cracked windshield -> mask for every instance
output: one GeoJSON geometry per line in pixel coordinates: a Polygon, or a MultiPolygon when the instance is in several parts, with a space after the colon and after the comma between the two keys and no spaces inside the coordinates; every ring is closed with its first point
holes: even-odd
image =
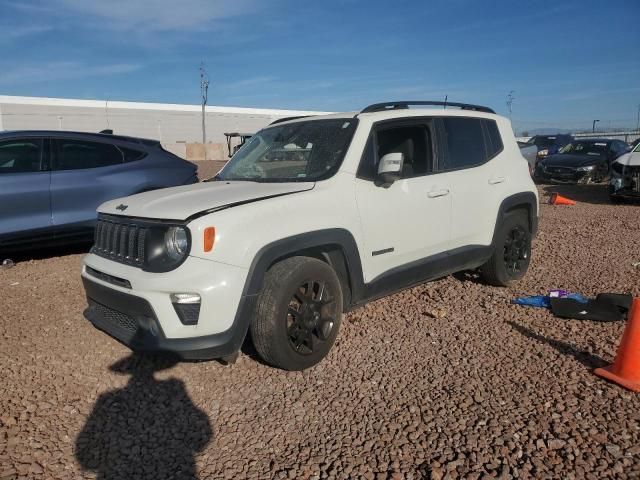
{"type": "Polygon", "coordinates": [[[228,164],[217,176],[216,180],[239,180],[263,182],[314,181],[328,178],[336,172],[341,163],[354,132],[356,123],[356,119],[339,119],[337,120],[326,120],[304,121],[270,127],[261,131],[250,139],[233,157],[228,164]]]}

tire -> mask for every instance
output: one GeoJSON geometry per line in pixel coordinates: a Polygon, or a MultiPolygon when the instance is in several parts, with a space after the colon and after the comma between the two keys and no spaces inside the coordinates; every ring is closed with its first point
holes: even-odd
{"type": "Polygon", "coordinates": [[[519,212],[514,212],[507,215],[502,222],[497,233],[493,255],[481,268],[482,277],[488,283],[495,286],[507,286],[524,277],[529,266],[531,257],[531,234],[526,214],[519,212]]]}
{"type": "Polygon", "coordinates": [[[297,371],[306,369],[320,362],[328,353],[336,339],[342,318],[343,304],[343,296],[340,282],[335,272],[329,265],[315,258],[296,256],[284,260],[275,264],[267,271],[250,327],[252,341],[261,358],[270,365],[287,370],[297,371]]]}

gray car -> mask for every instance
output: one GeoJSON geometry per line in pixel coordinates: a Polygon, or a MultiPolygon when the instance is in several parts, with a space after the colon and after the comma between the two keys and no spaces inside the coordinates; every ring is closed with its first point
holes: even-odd
{"type": "Polygon", "coordinates": [[[158,141],[106,134],[52,131],[14,131],[0,133],[0,252],[50,244],[64,244],[74,241],[91,239],[97,218],[96,208],[105,201],[146,191],[198,182],[196,166],[164,150],[158,141]]]}

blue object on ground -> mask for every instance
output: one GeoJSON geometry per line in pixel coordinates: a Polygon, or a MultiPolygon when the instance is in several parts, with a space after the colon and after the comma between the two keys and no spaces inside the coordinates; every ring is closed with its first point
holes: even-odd
{"type": "MultiPolygon", "coordinates": [[[[538,308],[551,308],[551,297],[547,295],[534,295],[536,296],[519,297],[512,300],[510,303],[524,306],[528,306],[538,308]]],[[[580,294],[567,293],[559,298],[568,298],[573,299],[581,303],[587,303],[588,299],[580,294]]]]}
{"type": "Polygon", "coordinates": [[[527,306],[541,308],[550,308],[550,297],[542,295],[535,295],[537,296],[519,297],[514,299],[510,302],[518,305],[527,306]]]}

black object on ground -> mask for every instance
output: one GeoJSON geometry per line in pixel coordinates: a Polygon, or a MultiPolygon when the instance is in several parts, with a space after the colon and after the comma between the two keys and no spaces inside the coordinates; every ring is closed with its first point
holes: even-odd
{"type": "Polygon", "coordinates": [[[629,310],[632,302],[632,296],[627,294],[601,293],[596,298],[585,303],[580,302],[570,298],[551,298],[551,309],[554,315],[563,318],[593,320],[595,321],[606,322],[618,321],[626,319],[629,310]]]}

